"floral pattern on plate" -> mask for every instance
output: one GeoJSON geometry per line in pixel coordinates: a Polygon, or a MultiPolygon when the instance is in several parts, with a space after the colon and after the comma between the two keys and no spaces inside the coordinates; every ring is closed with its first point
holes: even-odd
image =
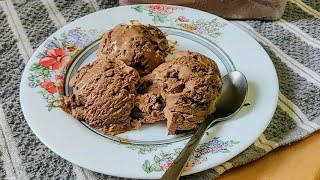
{"type": "Polygon", "coordinates": [[[196,20],[196,21],[188,19],[183,16],[179,16],[177,19],[177,25],[181,27],[183,29],[188,31],[193,32],[199,35],[206,36],[208,36],[214,39],[218,38],[221,34],[222,34],[220,30],[227,24],[219,22],[218,23],[217,19],[212,19],[211,21],[207,21],[203,19],[196,20]]]}
{"type": "MultiPolygon", "coordinates": [[[[239,143],[239,141],[232,140],[228,141],[219,140],[219,137],[214,137],[211,141],[199,145],[190,158],[184,170],[186,171],[196,165],[200,164],[205,161],[207,161],[207,157],[204,157],[208,154],[221,153],[228,153],[230,152],[229,147],[231,147],[239,143]]],[[[154,156],[152,160],[145,160],[143,164],[142,165],[143,170],[147,173],[163,171],[165,171],[170,167],[177,155],[181,152],[182,148],[177,148],[165,153],[162,149],[160,154],[154,156]]]]}
{"type": "Polygon", "coordinates": [[[133,9],[137,12],[141,13],[148,12],[149,16],[153,17],[152,21],[155,23],[164,23],[168,21],[170,21],[170,19],[169,15],[173,13],[175,10],[180,9],[184,9],[181,7],[170,6],[164,5],[138,5],[133,7],[133,9]]]}
{"type": "Polygon", "coordinates": [[[64,76],[68,67],[69,67],[76,55],[85,47],[95,40],[101,37],[102,33],[97,30],[84,30],[80,28],[75,28],[61,34],[60,37],[55,37],[45,43],[45,47],[44,51],[38,54],[37,57],[40,61],[33,63],[29,70],[30,74],[28,78],[29,82],[29,87],[34,88],[41,88],[38,92],[45,99],[47,103],[46,107],[50,112],[53,108],[60,107],[63,93],[64,76]]]}
{"type": "Polygon", "coordinates": [[[138,150],[138,154],[144,154],[149,153],[155,151],[157,151],[166,147],[170,146],[172,144],[156,144],[154,145],[128,145],[127,148],[134,150],[138,150]]]}
{"type": "Polygon", "coordinates": [[[176,26],[188,31],[193,32],[199,35],[206,36],[210,37],[214,39],[218,38],[222,33],[221,34],[221,29],[225,27],[227,24],[219,21],[215,18],[209,21],[204,19],[192,20],[184,16],[180,16],[176,17],[170,14],[172,14],[177,10],[182,10],[185,8],[175,6],[161,5],[138,5],[132,7],[136,12],[141,13],[148,13],[148,15],[152,17],[152,21],[156,24],[162,24],[168,22],[172,23],[171,24],[171,25],[176,26]]]}

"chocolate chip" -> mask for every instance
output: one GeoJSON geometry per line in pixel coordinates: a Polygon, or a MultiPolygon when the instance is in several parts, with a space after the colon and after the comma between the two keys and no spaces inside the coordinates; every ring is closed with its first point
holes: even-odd
{"type": "Polygon", "coordinates": [[[116,95],[117,93],[117,91],[116,90],[112,90],[111,95],[116,95]]]}
{"type": "Polygon", "coordinates": [[[124,88],[125,90],[130,91],[130,89],[129,85],[126,85],[124,88]]]}
{"type": "Polygon", "coordinates": [[[181,84],[177,86],[170,91],[173,93],[179,93],[183,92],[184,88],[185,88],[185,84],[181,84]]]}

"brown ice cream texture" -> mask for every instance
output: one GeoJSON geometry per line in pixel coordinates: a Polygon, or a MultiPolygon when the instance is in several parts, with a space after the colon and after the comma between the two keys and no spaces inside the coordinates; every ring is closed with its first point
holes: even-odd
{"type": "Polygon", "coordinates": [[[126,64],[136,69],[141,75],[145,75],[149,73],[159,65],[163,63],[168,51],[169,47],[168,42],[164,33],[156,27],[151,25],[145,25],[139,24],[135,25],[119,24],[105,34],[102,39],[97,53],[98,56],[106,56],[110,59],[117,59],[122,61],[126,64]]]}
{"type": "Polygon", "coordinates": [[[98,59],[79,70],[72,78],[69,85],[75,89],[75,93],[69,96],[65,96],[64,103],[70,114],[77,119],[86,121],[91,126],[106,134],[113,135],[132,129],[138,128],[140,123],[131,119],[129,114],[133,110],[136,93],[136,87],[140,77],[136,70],[128,66],[120,60],[115,59],[115,60],[98,59]]]}
{"type": "Polygon", "coordinates": [[[218,68],[215,62],[205,56],[195,52],[177,52],[173,60],[164,63],[159,66],[150,74],[143,78],[145,87],[142,93],[137,95],[137,100],[135,104],[138,109],[137,117],[144,123],[153,123],[157,121],[166,120],[169,134],[175,134],[190,130],[194,130],[204,121],[206,117],[214,111],[214,105],[215,101],[220,94],[222,86],[221,76],[218,68]]]}

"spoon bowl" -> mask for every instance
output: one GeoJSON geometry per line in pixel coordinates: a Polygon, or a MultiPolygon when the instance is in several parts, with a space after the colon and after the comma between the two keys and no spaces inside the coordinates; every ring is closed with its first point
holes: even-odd
{"type": "Polygon", "coordinates": [[[230,115],[231,116],[238,111],[243,104],[247,95],[248,87],[247,81],[245,77],[241,72],[237,71],[233,71],[223,77],[222,82],[223,80],[223,85],[222,89],[221,94],[217,100],[215,105],[216,109],[214,113],[213,114],[217,119],[220,118],[228,119],[230,115]]]}
{"type": "Polygon", "coordinates": [[[207,129],[211,127],[222,121],[226,120],[233,116],[237,112],[238,112],[244,103],[247,95],[248,89],[248,85],[247,81],[245,77],[241,72],[237,71],[233,71],[228,74],[222,78],[223,84],[221,94],[217,100],[215,105],[216,109],[214,113],[208,116],[204,122],[200,126],[180,153],[169,168],[162,177],[161,180],[176,180],[180,177],[182,170],[186,164],[189,158],[192,153],[196,148],[207,129]]]}

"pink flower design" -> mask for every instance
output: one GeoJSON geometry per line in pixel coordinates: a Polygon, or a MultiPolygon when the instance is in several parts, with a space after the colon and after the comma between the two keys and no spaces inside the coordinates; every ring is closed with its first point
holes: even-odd
{"type": "Polygon", "coordinates": [[[57,48],[53,50],[50,50],[52,49],[46,51],[46,54],[47,56],[41,59],[40,58],[39,64],[44,67],[48,68],[52,70],[57,70],[61,68],[64,65],[70,62],[71,58],[71,57],[66,55],[66,50],[62,48],[57,48]]]}
{"type": "Polygon", "coordinates": [[[166,171],[168,169],[170,169],[168,168],[172,165],[173,161],[170,161],[168,162],[164,165],[162,167],[163,171],[166,171]]]}
{"type": "Polygon", "coordinates": [[[164,10],[164,6],[160,5],[150,5],[148,6],[149,10],[156,11],[160,11],[164,10]]]}
{"type": "Polygon", "coordinates": [[[160,14],[161,15],[165,16],[170,14],[174,12],[172,11],[177,9],[178,8],[169,6],[161,5],[149,5],[148,8],[150,11],[154,11],[160,14]]]}
{"type": "Polygon", "coordinates": [[[40,84],[41,87],[45,89],[45,90],[51,94],[53,94],[57,92],[58,90],[57,86],[50,80],[46,79],[45,80],[45,81],[40,84]]]}
{"type": "Polygon", "coordinates": [[[178,21],[183,22],[189,22],[189,18],[188,20],[187,18],[183,16],[179,16],[177,19],[178,21]]]}

